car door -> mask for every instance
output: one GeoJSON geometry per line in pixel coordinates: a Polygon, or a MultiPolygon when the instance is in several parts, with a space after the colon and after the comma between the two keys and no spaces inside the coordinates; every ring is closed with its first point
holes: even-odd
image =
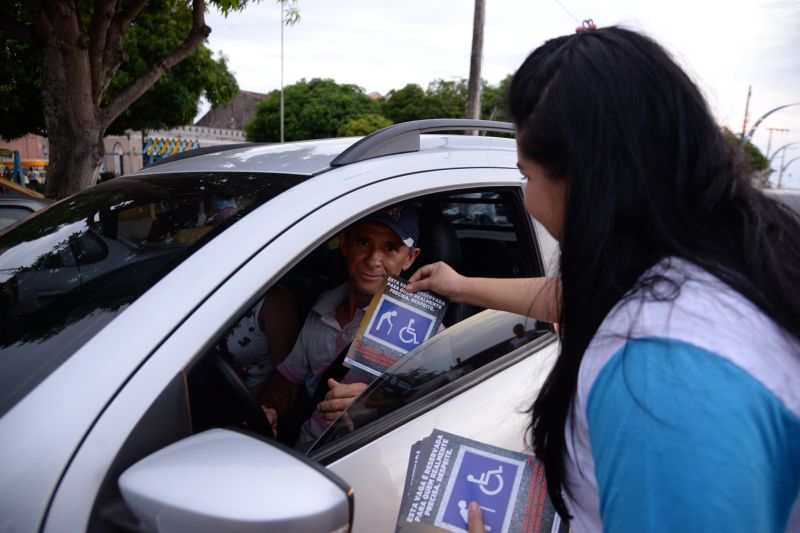
{"type": "MultiPolygon", "coordinates": [[[[462,169],[428,172],[392,177],[358,188],[315,210],[289,227],[233,274],[169,335],[124,384],[97,420],[67,469],[53,499],[45,524],[45,530],[111,530],[132,525],[126,516],[116,483],[119,474],[130,465],[162,447],[191,433],[185,387],[186,371],[203,354],[235,323],[239,315],[249,309],[271,284],[285,273],[311,250],[368,212],[401,200],[448,190],[488,187],[506,187],[519,191],[520,177],[514,169],[462,169]]],[[[269,224],[272,217],[267,210],[253,212],[251,222],[269,224]]],[[[356,530],[368,531],[368,516],[356,514],[356,530]]],[[[389,485],[376,485],[382,490],[396,493],[396,477],[389,477],[389,485]]],[[[470,393],[465,401],[474,406],[481,394],[470,393]]],[[[502,374],[500,366],[494,371],[482,375],[484,380],[502,374]]]]}
{"type": "Polygon", "coordinates": [[[549,328],[537,327],[531,319],[505,312],[486,310],[437,335],[426,344],[400,361],[366,391],[321,438],[310,455],[351,484],[356,496],[355,531],[394,531],[413,444],[428,436],[436,429],[511,450],[530,453],[525,434],[531,419],[526,414],[557,356],[556,338],[549,328]],[[531,341],[517,349],[510,343],[515,325],[520,323],[537,333],[531,341]],[[414,382],[417,394],[403,394],[404,383],[414,382]]]}

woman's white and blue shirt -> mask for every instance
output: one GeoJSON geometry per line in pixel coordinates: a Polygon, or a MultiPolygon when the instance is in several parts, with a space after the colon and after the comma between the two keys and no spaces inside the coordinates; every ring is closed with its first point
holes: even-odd
{"type": "Polygon", "coordinates": [[[581,363],[576,397],[566,427],[567,504],[573,517],[572,531],[727,531],[768,532],[800,531],[800,344],[731,287],[691,263],[673,258],[662,262],[653,269],[674,283],[659,283],[654,289],[676,290],[674,300],[632,297],[623,301],[609,313],[590,344],[581,363]]]}

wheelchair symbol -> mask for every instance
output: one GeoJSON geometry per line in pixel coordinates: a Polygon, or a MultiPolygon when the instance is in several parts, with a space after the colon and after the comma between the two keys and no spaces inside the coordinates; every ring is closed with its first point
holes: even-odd
{"type": "Polygon", "coordinates": [[[498,466],[498,468],[494,470],[490,470],[481,474],[479,479],[470,474],[467,477],[467,481],[477,484],[482,492],[488,496],[492,496],[498,494],[503,488],[504,483],[502,475],[502,466],[498,466]],[[497,487],[492,490],[486,488],[490,485],[492,476],[497,478],[497,487]]]}
{"type": "Polygon", "coordinates": [[[399,333],[399,337],[401,341],[407,344],[419,344],[416,336],[416,332],[413,327],[414,319],[410,319],[408,325],[400,329],[399,333]]]}

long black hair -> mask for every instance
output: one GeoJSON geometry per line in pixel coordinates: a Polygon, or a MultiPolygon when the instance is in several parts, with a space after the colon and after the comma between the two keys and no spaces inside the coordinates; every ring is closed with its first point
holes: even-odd
{"type": "Polygon", "coordinates": [[[576,391],[579,365],[590,341],[613,305],[656,282],[642,275],[664,258],[681,257],[707,270],[733,287],[795,338],[800,338],[800,225],[796,216],[751,186],[735,147],[728,143],[709,112],[700,91],[663,48],[649,38],[624,28],[610,27],[549,40],[528,57],[513,78],[509,97],[511,114],[517,128],[518,148],[523,157],[541,164],[549,179],[568,181],[561,247],[560,274],[563,288],[561,314],[561,353],[532,408],[533,448],[545,467],[551,499],[562,518],[570,516],[560,490],[566,487],[564,463],[566,422],[576,391]]]}

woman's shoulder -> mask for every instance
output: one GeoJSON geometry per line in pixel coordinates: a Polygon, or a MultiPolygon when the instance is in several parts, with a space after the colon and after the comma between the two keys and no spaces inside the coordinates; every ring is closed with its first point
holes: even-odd
{"type": "Polygon", "coordinates": [[[664,345],[680,343],[714,355],[741,368],[794,407],[793,411],[800,412],[800,393],[789,390],[793,387],[800,390],[800,342],[780,327],[744,296],[715,276],[697,265],[683,259],[669,258],[658,263],[643,276],[651,281],[631,293],[610,312],[597,331],[584,356],[580,379],[583,387],[589,387],[603,367],[628,344],[635,340],[652,339],[664,341],[664,345]]]}

